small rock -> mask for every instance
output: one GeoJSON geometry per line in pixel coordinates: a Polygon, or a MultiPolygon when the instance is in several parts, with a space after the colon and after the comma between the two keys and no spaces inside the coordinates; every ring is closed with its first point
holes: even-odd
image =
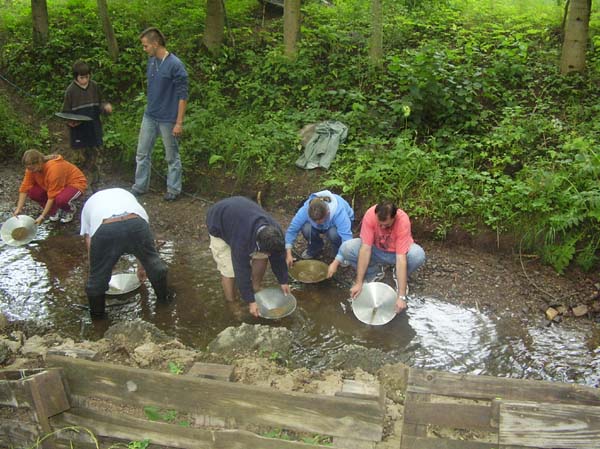
{"type": "Polygon", "coordinates": [[[48,349],[45,342],[44,338],[38,335],[35,335],[28,339],[27,339],[25,343],[21,349],[21,354],[26,357],[35,357],[40,356],[45,357],[48,349]]]}
{"type": "Polygon", "coordinates": [[[557,307],[556,308],[557,312],[562,315],[563,314],[565,314],[568,310],[567,306],[561,305],[557,307]]]}
{"type": "Polygon", "coordinates": [[[545,312],[546,318],[550,321],[554,320],[555,317],[559,315],[559,313],[555,308],[551,307],[549,307],[545,312]]]}
{"type": "Polygon", "coordinates": [[[574,316],[579,317],[587,314],[588,312],[588,307],[585,305],[578,305],[572,309],[574,316]]]}

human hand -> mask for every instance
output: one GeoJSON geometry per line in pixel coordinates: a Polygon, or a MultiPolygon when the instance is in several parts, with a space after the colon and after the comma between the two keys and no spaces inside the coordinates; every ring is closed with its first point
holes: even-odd
{"type": "Polygon", "coordinates": [[[327,277],[328,278],[330,278],[334,276],[334,275],[337,271],[339,264],[340,263],[336,260],[335,260],[328,266],[327,277]]]}
{"type": "Polygon", "coordinates": [[[405,298],[407,297],[403,296],[405,297],[398,297],[396,302],[395,305],[395,309],[397,315],[407,309],[407,304],[405,298]]]}
{"type": "Polygon", "coordinates": [[[183,131],[183,125],[180,123],[176,123],[174,127],[173,128],[172,134],[174,137],[178,137],[182,135],[183,131]]]}
{"type": "Polygon", "coordinates": [[[13,216],[17,217],[21,212],[21,208],[16,208],[13,212],[13,216]]]}
{"type": "Polygon", "coordinates": [[[282,291],[286,296],[291,294],[291,290],[290,289],[289,284],[281,284],[280,286],[282,291]]]}
{"type": "Polygon", "coordinates": [[[362,289],[362,283],[354,283],[350,290],[350,295],[353,300],[355,298],[361,293],[362,289]]]}
{"type": "Polygon", "coordinates": [[[81,123],[80,121],[70,120],[68,122],[67,120],[67,125],[72,128],[79,126],[81,123]]]}
{"type": "Polygon", "coordinates": [[[44,222],[45,217],[42,215],[41,215],[35,220],[35,224],[38,225],[39,225],[44,222]]]}
{"type": "Polygon", "coordinates": [[[286,255],[286,263],[289,269],[290,268],[291,268],[294,262],[294,259],[292,254],[290,253],[292,252],[287,252],[286,255]]]}
{"type": "Polygon", "coordinates": [[[259,313],[257,303],[255,302],[251,302],[253,303],[249,303],[249,310],[250,314],[257,318],[259,317],[259,313]]]}
{"type": "Polygon", "coordinates": [[[107,114],[111,114],[113,111],[112,105],[110,103],[106,103],[104,106],[104,112],[107,114]]]}

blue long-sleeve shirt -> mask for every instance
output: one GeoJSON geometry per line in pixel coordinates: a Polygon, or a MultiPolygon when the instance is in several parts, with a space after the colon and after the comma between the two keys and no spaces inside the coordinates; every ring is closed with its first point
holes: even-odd
{"type": "MultiPolygon", "coordinates": [[[[256,203],[244,197],[236,196],[219,201],[208,210],[206,222],[209,234],[222,239],[230,246],[236,283],[241,294],[242,299],[249,303],[255,302],[251,274],[251,264],[252,253],[259,251],[256,239],[259,228],[266,225],[271,225],[280,228],[279,224],[256,203]]],[[[285,250],[277,253],[271,253],[269,257],[271,268],[280,285],[288,283],[288,272],[285,260],[285,250]]]]}
{"type": "Polygon", "coordinates": [[[176,122],[179,102],[179,100],[188,100],[188,75],[183,63],[178,57],[170,52],[163,60],[153,57],[149,57],[147,67],[147,106],[145,112],[149,117],[159,122],[168,122],[172,123],[176,122]]]}
{"type": "Polygon", "coordinates": [[[342,197],[327,190],[324,190],[310,195],[303,205],[297,212],[293,218],[286,232],[285,239],[285,244],[287,249],[292,248],[294,242],[298,234],[306,222],[310,222],[312,227],[324,232],[333,226],[337,226],[337,230],[342,242],[352,239],[352,231],[351,227],[354,217],[354,213],[351,207],[342,197]],[[309,217],[309,205],[311,200],[318,197],[329,197],[331,201],[327,205],[329,209],[329,214],[326,220],[322,224],[318,224],[309,217]]]}

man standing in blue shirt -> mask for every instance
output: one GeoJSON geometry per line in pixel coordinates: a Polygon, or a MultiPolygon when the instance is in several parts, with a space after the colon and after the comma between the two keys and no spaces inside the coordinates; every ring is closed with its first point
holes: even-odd
{"type": "Polygon", "coordinates": [[[152,152],[157,136],[161,135],[165,149],[165,159],[168,163],[167,186],[167,191],[164,197],[166,201],[175,201],[181,192],[182,176],[182,168],[177,140],[183,132],[183,125],[188,95],[188,76],[182,61],[167,50],[165,36],[156,28],[152,27],[143,31],[139,36],[144,50],[149,56],[147,67],[147,94],[148,100],[140,131],[136,156],[136,165],[135,181],[131,191],[136,195],[141,195],[149,191],[152,152]]]}

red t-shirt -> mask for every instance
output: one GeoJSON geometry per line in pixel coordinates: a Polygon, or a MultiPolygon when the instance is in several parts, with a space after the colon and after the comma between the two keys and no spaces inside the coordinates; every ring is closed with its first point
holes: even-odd
{"type": "Polygon", "coordinates": [[[381,250],[388,252],[394,252],[397,254],[406,254],[414,241],[411,234],[411,225],[408,215],[400,209],[397,210],[393,225],[389,228],[382,228],[379,224],[375,211],[376,206],[372,206],[365,214],[362,220],[360,235],[363,244],[370,246],[375,246],[381,250]]]}

